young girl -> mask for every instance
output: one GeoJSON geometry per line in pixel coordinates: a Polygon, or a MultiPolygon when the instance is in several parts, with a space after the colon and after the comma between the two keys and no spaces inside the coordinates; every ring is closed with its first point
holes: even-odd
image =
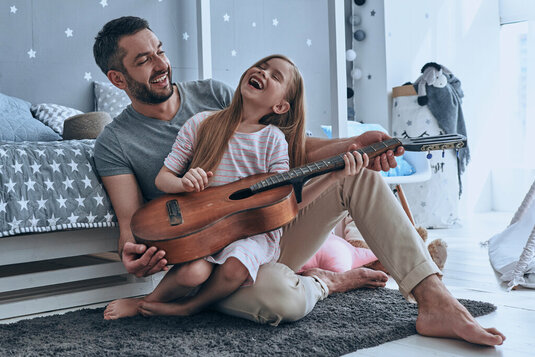
{"type": "MultiPolygon", "coordinates": [[[[269,172],[277,173],[305,163],[305,125],[303,80],[296,66],[287,58],[281,55],[273,55],[262,59],[247,70],[241,77],[238,88],[229,107],[215,113],[205,112],[197,114],[187,121],[178,134],[173,147],[155,181],[157,187],[164,192],[171,193],[202,191],[207,187],[225,184],[253,174],[269,172]]],[[[279,259],[279,244],[282,228],[236,241],[216,254],[190,262],[174,266],[165,276],[153,292],[142,299],[120,299],[109,304],[104,314],[107,320],[138,314],[149,315],[191,315],[230,295],[241,286],[254,284],[260,266],[279,259]]],[[[344,155],[346,169],[324,175],[325,184],[312,192],[305,187],[299,208],[303,207],[320,193],[327,185],[344,176],[357,173],[369,163],[367,157],[356,153],[344,155]]]]}

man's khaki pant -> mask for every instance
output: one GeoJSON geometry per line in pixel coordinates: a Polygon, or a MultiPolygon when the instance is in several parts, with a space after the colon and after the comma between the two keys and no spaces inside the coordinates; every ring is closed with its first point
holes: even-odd
{"type": "Polygon", "coordinates": [[[398,284],[401,292],[406,298],[410,298],[412,289],[426,277],[440,271],[433,262],[421,239],[388,186],[377,172],[365,169],[355,176],[349,176],[328,188],[320,196],[301,211],[294,221],[286,226],[281,241],[281,255],[278,263],[272,263],[261,266],[255,284],[249,287],[243,287],[217,305],[219,311],[258,322],[276,325],[281,322],[296,321],[307,315],[313,308],[316,302],[327,297],[329,292],[326,284],[316,277],[305,277],[294,273],[319,249],[334,226],[349,212],[368,245],[398,284]]]}

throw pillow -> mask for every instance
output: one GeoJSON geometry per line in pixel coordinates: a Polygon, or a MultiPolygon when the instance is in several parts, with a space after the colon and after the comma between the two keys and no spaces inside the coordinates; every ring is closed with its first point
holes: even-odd
{"type": "Polygon", "coordinates": [[[79,114],[83,114],[83,112],[69,107],[63,106],[57,104],[41,103],[43,104],[32,105],[30,109],[34,117],[50,127],[56,132],[61,135],[63,134],[63,129],[64,121],[68,118],[79,114]]]}
{"type": "Polygon", "coordinates": [[[61,136],[49,127],[34,118],[33,117],[30,110],[31,104],[28,102],[18,98],[8,96],[0,93],[0,128],[0,141],[12,141],[16,142],[25,141],[50,141],[61,140],[61,136]]]}
{"type": "Polygon", "coordinates": [[[94,84],[95,111],[103,111],[109,113],[112,119],[118,115],[131,103],[130,99],[125,92],[112,85],[111,83],[107,83],[95,81],[94,84]]]}

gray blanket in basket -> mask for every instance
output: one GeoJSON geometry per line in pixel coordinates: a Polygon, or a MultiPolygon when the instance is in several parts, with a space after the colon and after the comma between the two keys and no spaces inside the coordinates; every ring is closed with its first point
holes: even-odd
{"type": "Polygon", "coordinates": [[[72,141],[0,143],[0,237],[35,232],[44,232],[77,228],[110,227],[118,224],[109,199],[96,172],[92,156],[93,152],[94,140],[70,140],[72,141]]]}

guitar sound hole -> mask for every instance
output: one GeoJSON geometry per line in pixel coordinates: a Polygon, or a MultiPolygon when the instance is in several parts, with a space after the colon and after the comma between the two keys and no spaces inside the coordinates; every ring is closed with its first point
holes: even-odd
{"type": "Polygon", "coordinates": [[[242,189],[235,192],[230,195],[229,198],[232,200],[239,200],[247,198],[253,195],[251,189],[247,188],[246,189],[242,189]]]}

